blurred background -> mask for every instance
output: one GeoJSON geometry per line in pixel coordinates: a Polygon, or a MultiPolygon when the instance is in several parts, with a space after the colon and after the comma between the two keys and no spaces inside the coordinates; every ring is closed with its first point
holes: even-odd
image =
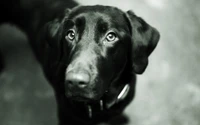
{"type": "MultiPolygon", "coordinates": [[[[160,41],[157,47],[150,57],[148,66],[146,72],[138,77],[135,100],[129,105],[125,111],[125,113],[129,118],[130,122],[125,125],[200,125],[200,70],[199,66],[200,60],[200,1],[198,0],[113,0],[78,0],[78,2],[84,5],[89,5],[100,4],[116,6],[125,11],[130,9],[134,11],[136,15],[140,16],[150,24],[158,29],[161,35],[160,41]]],[[[52,89],[44,77],[42,72],[40,66],[35,59],[28,43],[27,38],[24,34],[12,25],[5,24],[0,26],[0,49],[5,60],[5,68],[0,75],[0,125],[57,125],[56,103],[52,89]]]]}

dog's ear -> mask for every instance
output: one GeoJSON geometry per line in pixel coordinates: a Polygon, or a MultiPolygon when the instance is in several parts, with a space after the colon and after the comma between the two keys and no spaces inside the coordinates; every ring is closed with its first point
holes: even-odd
{"type": "Polygon", "coordinates": [[[53,20],[45,24],[44,28],[45,30],[45,36],[46,42],[51,46],[49,47],[54,47],[59,43],[54,43],[57,41],[59,41],[59,39],[62,35],[64,21],[66,20],[69,14],[70,10],[68,9],[66,9],[62,14],[53,20]]]}
{"type": "Polygon", "coordinates": [[[148,57],[154,49],[156,46],[159,40],[160,36],[159,32],[148,24],[141,18],[136,16],[132,11],[128,11],[126,14],[126,16],[128,19],[130,25],[129,25],[131,33],[132,42],[131,53],[131,59],[133,64],[132,67],[134,72],[138,74],[142,74],[145,70],[148,64],[148,57]]]}
{"type": "Polygon", "coordinates": [[[46,24],[45,25],[44,29],[45,29],[44,33],[45,31],[45,40],[47,44],[51,47],[55,47],[57,45],[56,40],[58,37],[57,35],[59,35],[58,32],[59,34],[58,30],[59,31],[61,27],[61,21],[58,19],[54,19],[54,20],[49,22],[46,24]]]}

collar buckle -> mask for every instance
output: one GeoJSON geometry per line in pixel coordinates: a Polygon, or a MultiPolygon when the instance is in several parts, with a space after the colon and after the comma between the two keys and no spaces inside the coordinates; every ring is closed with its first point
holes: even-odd
{"type": "Polygon", "coordinates": [[[91,118],[93,117],[92,110],[92,109],[91,105],[87,105],[88,113],[88,117],[91,118]]]}
{"type": "Polygon", "coordinates": [[[125,97],[127,96],[130,89],[130,85],[128,84],[126,84],[120,93],[117,97],[117,102],[124,100],[125,97]]]}

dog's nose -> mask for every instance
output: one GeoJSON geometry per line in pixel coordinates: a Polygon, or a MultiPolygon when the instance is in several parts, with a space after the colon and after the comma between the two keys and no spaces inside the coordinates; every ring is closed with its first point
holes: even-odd
{"type": "Polygon", "coordinates": [[[81,72],[75,72],[71,71],[67,73],[66,76],[66,82],[67,84],[71,84],[72,86],[76,86],[81,88],[85,87],[89,84],[90,80],[90,76],[88,72],[84,71],[85,72],[79,71],[81,72]]]}

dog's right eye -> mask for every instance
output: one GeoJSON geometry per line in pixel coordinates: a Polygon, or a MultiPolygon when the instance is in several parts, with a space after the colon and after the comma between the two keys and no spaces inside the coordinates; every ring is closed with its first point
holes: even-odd
{"type": "Polygon", "coordinates": [[[69,30],[67,33],[66,37],[64,37],[70,40],[74,40],[75,36],[75,31],[73,30],[69,30]]]}

